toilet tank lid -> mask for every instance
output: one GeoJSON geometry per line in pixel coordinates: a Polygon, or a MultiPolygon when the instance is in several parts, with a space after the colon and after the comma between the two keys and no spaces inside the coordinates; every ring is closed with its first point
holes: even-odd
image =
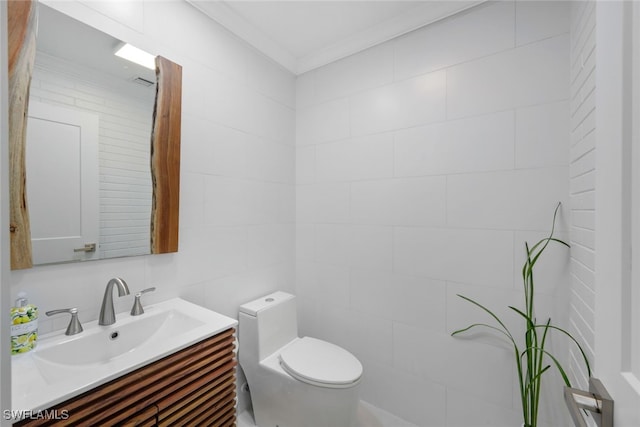
{"type": "Polygon", "coordinates": [[[282,291],[278,291],[273,293],[244,304],[240,306],[239,311],[252,316],[256,316],[259,312],[263,310],[271,307],[282,302],[295,298],[295,296],[291,294],[282,291]]]}

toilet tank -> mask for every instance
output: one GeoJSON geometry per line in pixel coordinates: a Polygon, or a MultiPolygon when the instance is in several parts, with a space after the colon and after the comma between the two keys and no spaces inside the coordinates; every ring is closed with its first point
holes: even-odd
{"type": "Polygon", "coordinates": [[[262,360],[293,340],[298,336],[296,303],[295,296],[284,292],[278,291],[240,306],[240,340],[242,346],[242,340],[256,340],[259,360],[262,360]]]}

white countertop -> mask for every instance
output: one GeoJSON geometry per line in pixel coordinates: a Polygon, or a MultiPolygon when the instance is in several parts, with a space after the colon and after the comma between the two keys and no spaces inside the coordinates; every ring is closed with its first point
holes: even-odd
{"type": "Polygon", "coordinates": [[[116,378],[237,325],[237,320],[212,311],[178,298],[174,298],[157,304],[145,306],[145,314],[134,317],[127,312],[117,314],[115,325],[101,326],[95,321],[83,325],[85,331],[72,337],[66,337],[63,331],[39,336],[37,348],[28,353],[12,356],[12,406],[14,411],[37,411],[48,408],[116,378]],[[43,363],[38,357],[38,352],[65,341],[91,333],[108,333],[126,328],[128,323],[134,322],[139,318],[169,310],[187,312],[202,322],[187,330],[181,331],[163,339],[151,340],[130,351],[102,363],[86,363],[75,365],[72,359],[68,363],[59,365],[51,362],[43,363]]]}

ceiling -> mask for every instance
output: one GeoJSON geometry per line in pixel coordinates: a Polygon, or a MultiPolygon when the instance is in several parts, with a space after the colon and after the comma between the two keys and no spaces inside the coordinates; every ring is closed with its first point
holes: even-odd
{"type": "Polygon", "coordinates": [[[204,13],[293,73],[300,74],[358,52],[466,9],[482,2],[475,0],[396,0],[261,0],[257,1],[233,0],[186,0],[204,13]]]}

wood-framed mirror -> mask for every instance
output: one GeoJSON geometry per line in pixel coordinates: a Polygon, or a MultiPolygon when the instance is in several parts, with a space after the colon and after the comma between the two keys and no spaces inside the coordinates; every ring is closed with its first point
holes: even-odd
{"type": "Polygon", "coordinates": [[[178,248],[182,68],[162,56],[155,56],[155,71],[146,71],[119,58],[111,65],[96,57],[99,45],[104,45],[110,58],[121,41],[36,1],[10,0],[8,6],[9,57],[9,138],[11,269],[24,269],[36,265],[127,256],[176,252],[178,248]],[[83,53],[79,47],[67,47],[67,51],[80,53],[88,62],[81,65],[62,53],[47,50],[47,45],[62,46],[74,40],[90,41],[91,53],[83,53]],[[69,32],[68,37],[62,36],[62,28],[69,32]]]}

